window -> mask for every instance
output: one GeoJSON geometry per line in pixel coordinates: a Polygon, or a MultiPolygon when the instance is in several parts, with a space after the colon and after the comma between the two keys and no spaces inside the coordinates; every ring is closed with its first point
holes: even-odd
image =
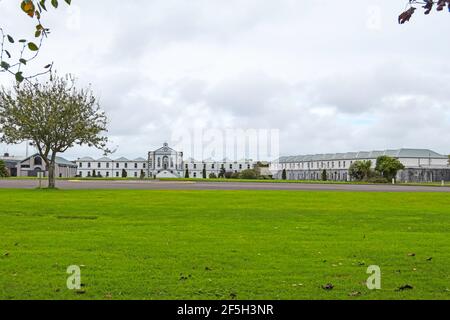
{"type": "Polygon", "coordinates": [[[213,169],[215,169],[215,164],[212,164],[211,167],[213,169]]]}
{"type": "Polygon", "coordinates": [[[231,163],[229,166],[230,169],[233,169],[233,165],[231,163]]]}
{"type": "Polygon", "coordinates": [[[138,168],[138,164],[136,162],[134,165],[135,170],[136,169],[138,168]]]}
{"type": "Polygon", "coordinates": [[[79,175],[81,178],[82,176],[82,172],[80,170],[79,175]]]}
{"type": "Polygon", "coordinates": [[[197,173],[195,171],[193,174],[194,179],[195,178],[197,177],[197,173]]]}
{"type": "Polygon", "coordinates": [[[137,177],[137,172],[134,172],[134,177],[137,177]]]}
{"type": "Polygon", "coordinates": [[[106,172],[106,177],[109,177],[110,176],[109,172],[106,172]]]}
{"type": "Polygon", "coordinates": [[[240,164],[239,167],[239,169],[242,169],[242,164],[240,164]]]}
{"type": "Polygon", "coordinates": [[[91,172],[89,170],[87,173],[88,178],[89,177],[91,176],[91,172]]]}
{"type": "Polygon", "coordinates": [[[109,168],[110,167],[110,163],[108,161],[106,164],[106,168],[109,168]]]}
{"type": "Polygon", "coordinates": [[[116,177],[119,177],[119,172],[116,172],[116,177]]]}
{"type": "Polygon", "coordinates": [[[101,168],[101,163],[99,162],[97,166],[99,168],[101,168]]]}
{"type": "Polygon", "coordinates": [[[89,161],[87,165],[89,169],[90,167],[91,169],[91,163],[89,161]]]}
{"type": "Polygon", "coordinates": [[[119,163],[116,163],[116,167],[118,170],[119,167],[119,163]]]}
{"type": "Polygon", "coordinates": [[[144,162],[143,164],[143,168],[145,169],[146,168],[146,164],[144,162]]]}
{"type": "Polygon", "coordinates": [[[247,166],[247,169],[250,169],[251,167],[251,165],[249,163],[247,166]]]}
{"type": "Polygon", "coordinates": [[[124,166],[126,170],[128,167],[128,163],[125,163],[124,166]]]}
{"type": "Polygon", "coordinates": [[[193,168],[196,169],[197,169],[197,164],[194,164],[193,168]]]}
{"type": "Polygon", "coordinates": [[[188,164],[185,164],[185,168],[188,169],[188,164]]]}
{"type": "Polygon", "coordinates": [[[82,168],[82,163],[80,162],[79,164],[79,168],[82,168]]]}

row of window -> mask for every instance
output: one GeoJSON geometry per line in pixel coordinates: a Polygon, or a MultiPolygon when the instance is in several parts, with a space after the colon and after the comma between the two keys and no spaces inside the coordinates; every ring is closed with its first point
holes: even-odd
{"type": "MultiPolygon", "coordinates": [[[[85,176],[88,177],[93,177],[94,173],[95,172],[88,171],[84,173],[81,170],[79,173],[80,178],[81,177],[85,176]],[[84,175],[85,174],[87,175],[84,175]]],[[[117,172],[114,173],[115,178],[116,177],[120,177],[122,176],[122,172],[117,171],[117,172]]],[[[111,175],[111,174],[108,170],[105,174],[105,177],[110,177],[111,175]]],[[[134,177],[138,177],[139,176],[138,172],[134,172],[133,175],[134,177]]],[[[103,173],[102,172],[97,172],[96,175],[97,177],[99,173],[103,175],[103,173]]],[[[128,172],[127,175],[128,177],[128,172]]]]}
{"type": "MultiPolygon", "coordinates": [[[[120,167],[120,163],[118,162],[116,163],[115,164],[115,168],[119,169],[120,167]]],[[[97,168],[102,168],[102,163],[100,162],[97,163],[97,168]]],[[[109,169],[110,167],[110,163],[108,162],[106,162],[106,168],[109,169]]],[[[87,168],[91,168],[92,166],[90,162],[87,163],[87,168]]],[[[138,169],[138,163],[134,163],[134,168],[137,169],[138,169]]],[[[79,164],[79,168],[83,168],[83,164],[81,161],[79,164]]],[[[146,169],[146,163],[142,163],[142,168],[146,169]]],[[[128,163],[124,163],[124,168],[127,169],[128,167],[128,163]]]]}
{"type": "MultiPolygon", "coordinates": [[[[326,169],[333,168],[346,168],[348,163],[347,161],[329,161],[327,162],[319,162],[295,163],[281,164],[281,168],[284,169],[323,169],[328,168],[326,169]]],[[[350,167],[353,163],[353,161],[350,161],[349,163],[350,167]]]]}
{"type": "MultiPolygon", "coordinates": [[[[198,169],[199,166],[198,165],[194,163],[192,167],[194,168],[192,169],[198,169]]],[[[243,164],[239,164],[239,168],[241,171],[244,167],[244,165],[243,164]]],[[[189,163],[185,164],[185,169],[189,169],[189,163]]],[[[229,164],[229,169],[233,170],[233,164],[229,164]]],[[[215,168],[215,164],[211,164],[211,169],[214,170],[215,168]]],[[[246,167],[247,169],[251,169],[251,165],[249,164],[247,164],[246,167]]],[[[225,164],[223,164],[219,167],[222,169],[225,169],[225,164]]],[[[207,165],[205,164],[203,164],[203,169],[207,169],[207,165]]]]}

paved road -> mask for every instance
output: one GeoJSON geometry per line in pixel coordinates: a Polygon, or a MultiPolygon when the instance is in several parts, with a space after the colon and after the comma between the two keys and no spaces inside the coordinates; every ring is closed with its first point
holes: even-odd
{"type": "MultiPolygon", "coordinates": [[[[295,190],[318,191],[350,191],[373,192],[450,192],[450,187],[407,186],[389,185],[361,185],[339,184],[317,184],[283,183],[220,182],[193,182],[171,181],[57,181],[57,187],[61,189],[119,189],[142,190],[295,190]]],[[[16,188],[29,189],[36,188],[39,183],[35,180],[0,180],[0,188],[16,188]]],[[[47,183],[43,183],[44,188],[47,183]]]]}

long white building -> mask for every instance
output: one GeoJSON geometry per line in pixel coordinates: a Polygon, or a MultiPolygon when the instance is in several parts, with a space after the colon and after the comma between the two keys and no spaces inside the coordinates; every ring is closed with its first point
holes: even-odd
{"type": "Polygon", "coordinates": [[[270,165],[270,169],[276,178],[281,178],[283,170],[286,170],[286,176],[288,180],[320,180],[325,169],[328,180],[343,181],[350,181],[349,170],[350,166],[356,161],[363,161],[368,160],[372,161],[372,166],[375,168],[377,158],[384,155],[398,159],[406,168],[398,173],[397,179],[400,181],[416,182],[450,180],[450,170],[448,156],[442,155],[427,149],[397,149],[395,150],[350,152],[346,153],[323,154],[292,156],[281,157],[270,165]]]}
{"type": "Polygon", "coordinates": [[[183,160],[183,153],[170,148],[168,144],[164,143],[162,147],[148,153],[147,159],[142,158],[132,159],[123,158],[113,159],[106,157],[95,159],[91,157],[84,157],[75,161],[78,167],[77,175],[80,177],[91,177],[96,176],[117,178],[124,176],[134,178],[144,177],[147,178],[184,178],[187,173],[190,178],[203,178],[203,172],[206,171],[206,178],[210,178],[211,173],[218,177],[221,172],[235,173],[248,169],[253,169],[256,163],[251,160],[244,160],[234,161],[227,159],[220,161],[210,159],[201,161],[192,159],[183,160]]]}

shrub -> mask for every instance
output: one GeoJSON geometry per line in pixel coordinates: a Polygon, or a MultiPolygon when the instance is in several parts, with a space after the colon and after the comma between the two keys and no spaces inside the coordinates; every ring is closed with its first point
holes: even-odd
{"type": "Polygon", "coordinates": [[[6,170],[6,165],[4,161],[2,160],[0,160],[0,176],[1,178],[8,177],[9,175],[9,173],[7,169],[6,170]]]}
{"type": "Polygon", "coordinates": [[[240,174],[240,178],[243,179],[258,179],[259,175],[257,171],[258,170],[250,169],[246,169],[248,170],[243,170],[240,174]]]}
{"type": "Polygon", "coordinates": [[[321,177],[322,181],[327,181],[327,174],[326,170],[323,170],[322,173],[321,177]]]}
{"type": "Polygon", "coordinates": [[[227,179],[231,179],[233,175],[233,172],[228,172],[230,171],[226,172],[225,171],[224,177],[227,179]]]}
{"type": "Polygon", "coordinates": [[[210,179],[216,179],[217,177],[215,173],[210,173],[209,176],[210,179]]]}
{"type": "Polygon", "coordinates": [[[287,176],[286,169],[283,169],[282,174],[282,180],[287,180],[287,176]]]}

